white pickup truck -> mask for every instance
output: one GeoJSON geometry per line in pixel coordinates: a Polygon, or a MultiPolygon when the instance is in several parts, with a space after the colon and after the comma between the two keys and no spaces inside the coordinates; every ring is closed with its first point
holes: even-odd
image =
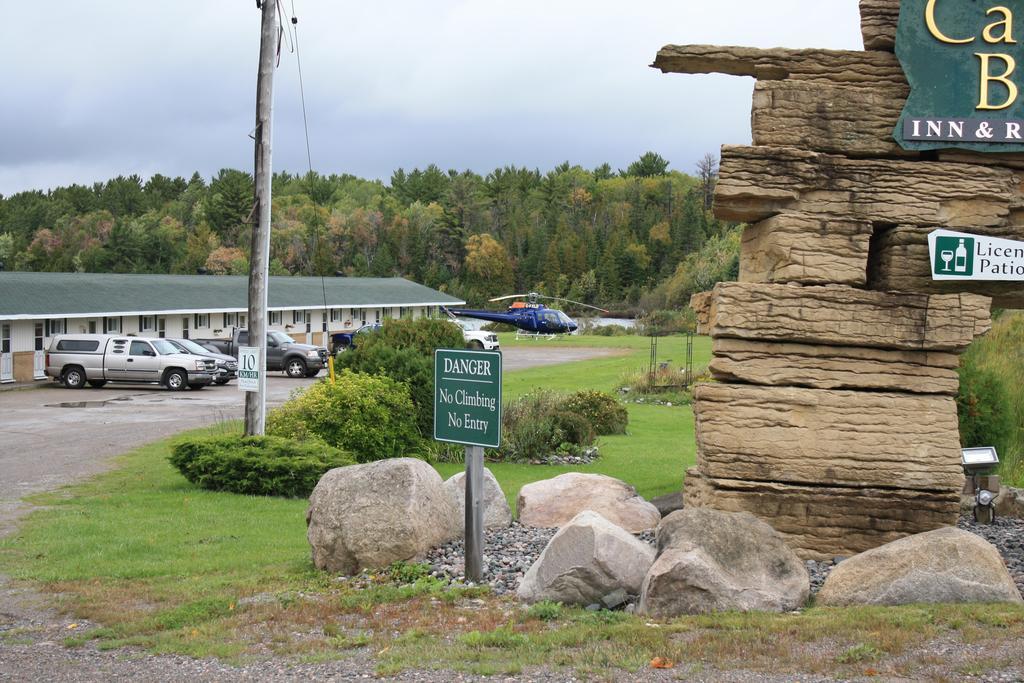
{"type": "Polygon", "coordinates": [[[81,389],[86,383],[98,389],[109,381],[137,383],[158,383],[172,390],[200,389],[212,383],[217,372],[215,359],[185,353],[165,339],[129,337],[117,335],[80,334],[56,336],[46,353],[46,374],[72,389],[81,389]]]}
{"type": "Polygon", "coordinates": [[[468,348],[479,350],[485,350],[490,351],[499,349],[499,342],[497,334],[490,332],[474,329],[470,324],[460,320],[452,320],[453,323],[457,325],[462,329],[465,342],[468,348]]]}

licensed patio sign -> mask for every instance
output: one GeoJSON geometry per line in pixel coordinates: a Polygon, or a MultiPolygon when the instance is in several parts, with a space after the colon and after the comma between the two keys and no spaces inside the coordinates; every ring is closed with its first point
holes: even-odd
{"type": "Polygon", "coordinates": [[[496,448],[500,447],[501,419],[502,410],[501,401],[502,356],[500,352],[437,349],[435,355],[434,440],[473,446],[496,448]]]}
{"type": "Polygon", "coordinates": [[[933,280],[1017,281],[1024,281],[1024,242],[983,236],[940,229],[929,234],[929,246],[933,280]]]}
{"type": "Polygon", "coordinates": [[[905,150],[963,148],[986,152],[1024,151],[1024,55],[1018,42],[1024,33],[1024,0],[902,0],[896,43],[896,52],[911,86],[911,92],[894,133],[895,139],[905,150]]]}

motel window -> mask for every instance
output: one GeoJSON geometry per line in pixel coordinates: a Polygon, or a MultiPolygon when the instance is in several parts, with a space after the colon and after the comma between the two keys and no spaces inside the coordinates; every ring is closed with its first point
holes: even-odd
{"type": "Polygon", "coordinates": [[[121,322],[120,317],[106,317],[104,320],[104,333],[121,333],[121,322]]]}
{"type": "Polygon", "coordinates": [[[381,310],[379,309],[375,309],[375,323],[380,323],[381,319],[381,310]]]}
{"type": "Polygon", "coordinates": [[[322,326],[322,331],[328,331],[328,312],[325,310],[321,312],[322,326]]]}
{"type": "Polygon", "coordinates": [[[360,315],[361,325],[366,325],[367,320],[367,316],[366,309],[361,309],[360,311],[360,315]]]}
{"type": "Polygon", "coordinates": [[[223,328],[229,328],[237,326],[238,322],[238,313],[223,313],[223,328]]]}
{"type": "Polygon", "coordinates": [[[0,327],[0,353],[11,353],[11,327],[9,323],[3,323],[0,327]]]}
{"type": "Polygon", "coordinates": [[[206,328],[210,327],[210,314],[194,314],[194,329],[206,328]]]}
{"type": "Polygon", "coordinates": [[[153,331],[156,329],[154,316],[139,316],[139,326],[140,332],[146,332],[153,331]]]}
{"type": "Polygon", "coordinates": [[[66,333],[66,321],[63,319],[49,319],[45,321],[45,336],[48,337],[66,333]]]}
{"type": "Polygon", "coordinates": [[[282,311],[269,311],[269,325],[275,325],[279,326],[282,324],[282,320],[283,316],[282,311]]]}
{"type": "Polygon", "coordinates": [[[333,309],[333,307],[330,311],[330,322],[334,323],[335,322],[339,322],[341,319],[341,313],[340,309],[333,309]]]}
{"type": "Polygon", "coordinates": [[[34,324],[34,349],[37,351],[42,351],[44,346],[44,324],[42,322],[34,324]]]}

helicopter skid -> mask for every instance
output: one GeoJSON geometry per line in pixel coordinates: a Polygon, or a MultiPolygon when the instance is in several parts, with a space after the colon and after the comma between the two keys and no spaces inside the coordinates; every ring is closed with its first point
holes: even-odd
{"type": "Polygon", "coordinates": [[[535,340],[543,339],[546,340],[553,340],[559,335],[548,333],[539,333],[529,332],[521,330],[517,330],[516,335],[516,340],[526,339],[535,340]]]}

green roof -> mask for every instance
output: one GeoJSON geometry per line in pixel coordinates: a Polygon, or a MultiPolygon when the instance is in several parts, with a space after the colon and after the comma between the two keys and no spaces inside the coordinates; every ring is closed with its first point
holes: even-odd
{"type": "MultiPolygon", "coordinates": [[[[117,314],[222,311],[243,311],[247,309],[248,278],[242,276],[113,274],[0,272],[0,319],[112,315],[117,314]]],[[[270,309],[308,309],[324,307],[324,289],[328,308],[385,306],[462,305],[464,301],[401,278],[299,277],[271,277],[268,296],[270,309]]]]}

